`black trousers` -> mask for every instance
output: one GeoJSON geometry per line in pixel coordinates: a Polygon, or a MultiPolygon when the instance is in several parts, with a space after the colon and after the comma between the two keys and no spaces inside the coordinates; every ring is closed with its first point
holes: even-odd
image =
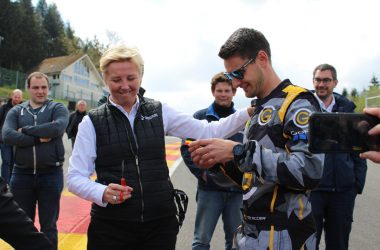
{"type": "Polygon", "coordinates": [[[355,199],[357,195],[357,191],[355,187],[350,188],[352,189],[342,192],[334,192],[312,191],[310,199],[312,206],[312,212],[316,223],[317,231],[317,249],[319,249],[319,243],[321,238],[322,230],[324,230],[325,236],[325,242],[326,250],[345,250],[349,249],[349,237],[352,227],[355,199]]]}
{"type": "Polygon", "coordinates": [[[30,250],[49,250],[54,249],[52,245],[46,237],[36,229],[32,221],[14,200],[13,195],[9,192],[8,187],[6,183],[3,178],[0,178],[0,238],[1,238],[17,250],[21,250],[25,249],[30,250]]]}
{"type": "Polygon", "coordinates": [[[88,241],[87,250],[107,250],[112,249],[135,250],[175,250],[176,239],[179,229],[178,222],[176,216],[173,216],[147,222],[133,222],[119,221],[97,218],[92,217],[88,230],[88,241]]]}

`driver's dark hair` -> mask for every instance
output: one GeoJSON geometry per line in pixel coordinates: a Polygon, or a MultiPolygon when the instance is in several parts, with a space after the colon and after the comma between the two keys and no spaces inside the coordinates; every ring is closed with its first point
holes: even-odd
{"type": "Polygon", "coordinates": [[[248,59],[257,56],[258,52],[262,50],[266,53],[271,62],[271,52],[269,43],[265,37],[261,32],[254,29],[246,28],[240,28],[235,31],[221,47],[218,55],[223,59],[227,59],[233,56],[239,56],[244,59],[248,59]]]}

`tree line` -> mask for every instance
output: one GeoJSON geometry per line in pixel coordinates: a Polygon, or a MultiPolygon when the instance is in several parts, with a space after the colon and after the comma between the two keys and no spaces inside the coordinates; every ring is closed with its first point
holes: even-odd
{"type": "MultiPolygon", "coordinates": [[[[107,46],[100,42],[96,36],[92,39],[83,40],[79,37],[75,35],[75,30],[71,27],[69,22],[64,23],[55,3],[47,4],[45,0],[39,0],[34,7],[31,0],[0,0],[0,67],[23,72],[27,72],[37,65],[45,58],[69,55],[81,53],[88,54],[95,66],[99,69],[99,61],[101,54],[107,46]]],[[[377,77],[374,74],[370,82],[370,86],[368,90],[364,89],[360,93],[355,87],[349,92],[345,87],[341,93],[355,102],[360,109],[364,104],[364,96],[380,95],[380,85],[377,77]]],[[[109,40],[109,44],[116,43],[121,40],[115,33],[107,31],[107,35],[109,40]]]]}
{"type": "Polygon", "coordinates": [[[106,46],[100,42],[96,36],[92,39],[83,40],[75,35],[75,30],[71,27],[69,22],[63,22],[62,18],[57,8],[56,4],[47,4],[45,0],[39,0],[36,6],[34,7],[31,0],[19,0],[15,1],[7,0],[0,0],[0,67],[2,67],[23,72],[28,72],[46,58],[82,53],[87,53],[98,69],[99,60],[102,52],[106,46]]]}
{"type": "MultiPolygon", "coordinates": [[[[378,78],[374,75],[373,75],[370,81],[370,85],[368,90],[365,90],[364,88],[363,92],[373,92],[370,90],[374,90],[376,92],[378,92],[380,85],[378,78]]],[[[350,97],[354,98],[358,97],[359,94],[357,89],[355,88],[353,88],[349,95],[347,88],[343,88],[342,93],[342,95],[346,97],[350,96],[350,97]]]]}
{"type": "Polygon", "coordinates": [[[347,88],[343,88],[342,92],[341,94],[346,97],[347,97],[355,103],[356,107],[355,111],[358,112],[362,112],[362,111],[366,104],[370,106],[371,107],[380,107],[380,83],[378,79],[375,75],[373,75],[369,82],[370,84],[368,88],[363,88],[363,90],[359,92],[356,88],[352,88],[351,91],[348,91],[347,88]],[[369,103],[365,103],[365,99],[369,97],[376,97],[375,99],[371,99],[369,103]]]}

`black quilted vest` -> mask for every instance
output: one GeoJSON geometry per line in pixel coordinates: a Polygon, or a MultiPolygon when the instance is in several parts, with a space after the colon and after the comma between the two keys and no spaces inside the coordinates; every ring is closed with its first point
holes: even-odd
{"type": "Polygon", "coordinates": [[[121,111],[108,102],[104,104],[96,109],[89,112],[89,116],[94,126],[96,134],[96,147],[97,157],[95,161],[95,167],[97,175],[97,182],[107,185],[110,183],[119,183],[122,176],[126,179],[127,185],[133,187],[132,198],[119,205],[115,205],[109,204],[105,207],[101,207],[95,204],[92,205],[91,215],[95,217],[118,220],[138,222],[150,221],[161,218],[170,216],[174,216],[176,210],[173,198],[173,188],[169,177],[169,173],[166,161],[165,142],[162,114],[162,107],[161,103],[144,97],[140,97],[140,105],[134,123],[134,134],[133,134],[129,121],[121,111]],[[125,163],[124,172],[122,170],[122,165],[123,159],[125,163]]]}

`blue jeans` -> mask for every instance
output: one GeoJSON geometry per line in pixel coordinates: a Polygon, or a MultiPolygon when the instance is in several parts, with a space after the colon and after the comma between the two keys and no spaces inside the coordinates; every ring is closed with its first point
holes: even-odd
{"type": "Polygon", "coordinates": [[[14,160],[13,159],[13,146],[2,143],[0,143],[1,156],[2,160],[1,169],[1,177],[2,177],[7,181],[5,182],[9,183],[12,172],[14,160]]]}
{"type": "Polygon", "coordinates": [[[38,213],[41,230],[51,242],[57,250],[58,242],[58,234],[56,222],[57,222],[59,214],[61,193],[63,188],[63,171],[61,167],[57,171],[46,173],[37,173],[36,175],[28,174],[13,173],[10,183],[11,190],[14,195],[15,200],[31,219],[34,221],[35,218],[36,204],[38,204],[38,213]]]}
{"type": "Polygon", "coordinates": [[[197,195],[197,208],[194,233],[192,245],[192,250],[205,249],[209,249],[212,236],[218,221],[219,216],[222,215],[223,225],[224,223],[225,241],[225,249],[230,250],[232,247],[232,242],[236,229],[241,223],[241,214],[240,209],[242,205],[242,194],[233,192],[211,191],[206,191],[198,188],[197,195]]]}

